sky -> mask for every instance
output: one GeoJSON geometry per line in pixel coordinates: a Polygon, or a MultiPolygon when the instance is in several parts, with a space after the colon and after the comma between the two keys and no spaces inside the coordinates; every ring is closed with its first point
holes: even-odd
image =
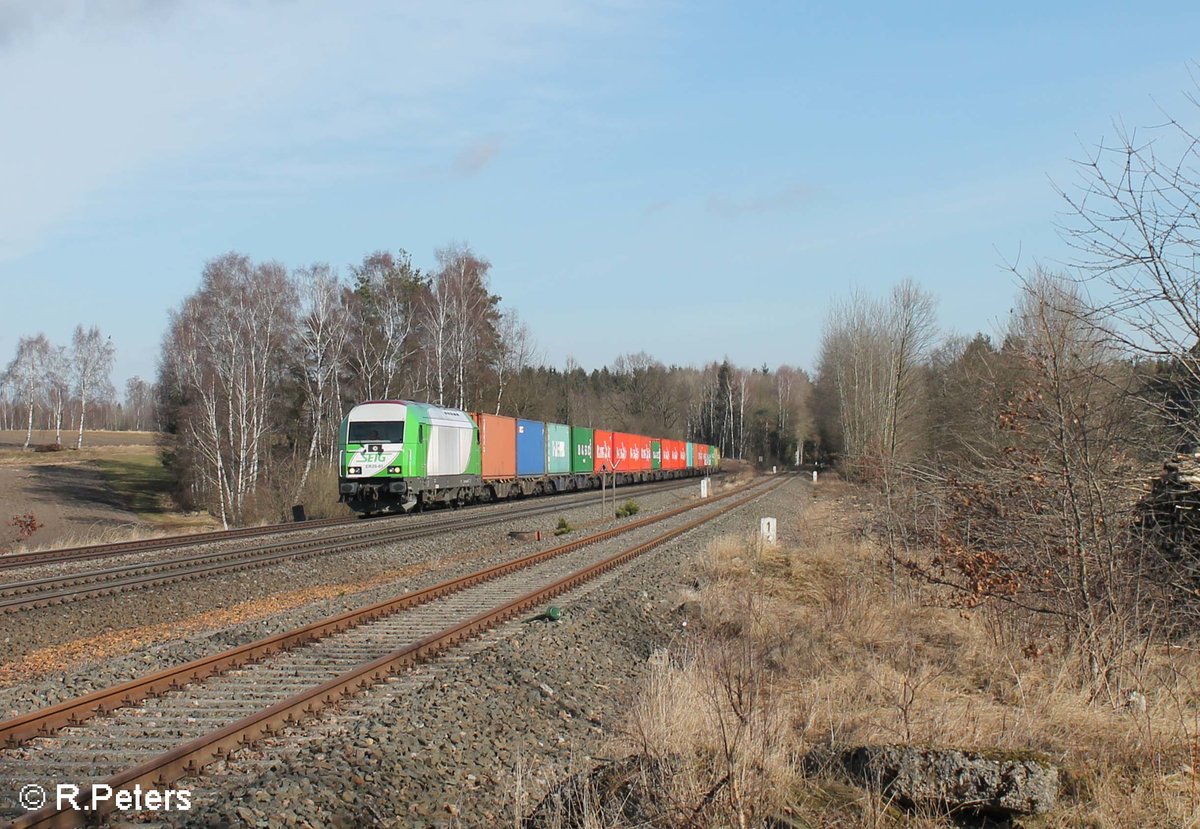
{"type": "Polygon", "coordinates": [[[1082,160],[1124,128],[1152,137],[1168,115],[1193,124],[1200,3],[834,3],[643,0],[523,0],[517,3],[269,0],[0,0],[0,367],[13,356],[18,337],[39,332],[66,344],[75,325],[98,325],[117,345],[116,386],[134,375],[153,379],[168,314],[197,289],[205,261],[232,250],[297,268],[326,261],[343,272],[373,250],[405,248],[420,267],[433,268],[438,247],[463,242],[492,263],[492,290],[527,323],[547,364],[599,367],[623,353],[645,351],[666,363],[699,365],[725,356],[742,366],[815,365],[824,314],[853,290],[878,295],[910,277],[937,297],[941,326],[960,333],[997,332],[1014,303],[1017,267],[1069,265],[1073,256],[1058,231],[1082,160]]]}

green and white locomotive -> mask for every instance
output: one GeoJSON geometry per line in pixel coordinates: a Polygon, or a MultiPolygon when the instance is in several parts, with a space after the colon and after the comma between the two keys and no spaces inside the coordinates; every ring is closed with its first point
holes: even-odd
{"type": "Polygon", "coordinates": [[[339,488],[341,500],[360,513],[408,511],[435,501],[453,503],[480,484],[480,449],[476,424],[466,412],[409,401],[377,401],[354,406],[343,420],[340,433],[341,461],[339,488]]]}

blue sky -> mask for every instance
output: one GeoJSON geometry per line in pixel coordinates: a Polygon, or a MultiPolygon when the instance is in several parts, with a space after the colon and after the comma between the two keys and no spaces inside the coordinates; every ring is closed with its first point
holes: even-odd
{"type": "Polygon", "coordinates": [[[547,361],[597,367],[623,352],[644,350],[667,362],[698,364],[725,355],[742,365],[814,364],[825,308],[853,288],[880,293],[909,276],[938,296],[940,323],[957,332],[992,331],[1004,320],[1016,289],[1005,262],[1063,262],[1071,255],[1054,230],[1064,206],[1050,182],[1070,189],[1077,176],[1073,163],[1122,124],[1141,129],[1163,122],[1163,111],[1194,124],[1200,113],[1188,100],[1200,14],[1197,4],[1037,3],[806,4],[567,0],[457,3],[115,0],[0,0],[0,364],[10,359],[18,336],[41,331],[63,343],[76,323],[98,324],[118,345],[117,387],[131,374],[152,377],[168,312],[197,287],[204,261],[232,249],[295,267],[325,260],[343,269],[375,249],[405,247],[421,266],[432,266],[436,247],[462,240],[493,263],[493,289],[527,321],[547,361]]]}

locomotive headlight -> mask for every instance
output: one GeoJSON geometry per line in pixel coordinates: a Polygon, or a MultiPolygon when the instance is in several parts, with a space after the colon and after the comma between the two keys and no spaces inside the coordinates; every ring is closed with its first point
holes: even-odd
{"type": "Polygon", "coordinates": [[[388,468],[388,472],[391,474],[401,474],[401,467],[397,466],[393,466],[388,468]]]}
{"type": "Polygon", "coordinates": [[[362,472],[362,468],[358,466],[352,466],[347,469],[348,475],[360,475],[362,472]]]}

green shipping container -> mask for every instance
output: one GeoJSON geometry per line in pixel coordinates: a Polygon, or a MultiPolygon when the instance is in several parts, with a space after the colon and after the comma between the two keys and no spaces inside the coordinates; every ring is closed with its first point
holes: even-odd
{"type": "Polygon", "coordinates": [[[715,469],[715,468],[719,467],[719,450],[715,445],[711,445],[709,450],[710,458],[710,466],[715,469]]]}
{"type": "Polygon", "coordinates": [[[662,467],[661,462],[662,458],[661,443],[657,440],[651,440],[651,470],[660,470],[662,467]]]}
{"type": "Polygon", "coordinates": [[[571,428],[564,424],[546,423],[546,474],[565,474],[571,471],[571,428]]]}
{"type": "Polygon", "coordinates": [[[571,465],[570,472],[575,473],[591,473],[594,468],[593,443],[593,429],[581,427],[571,427],[570,431],[571,437],[571,465]]]}
{"type": "Polygon", "coordinates": [[[689,441],[686,448],[686,465],[689,469],[697,467],[696,466],[694,454],[694,444],[689,441]]]}

